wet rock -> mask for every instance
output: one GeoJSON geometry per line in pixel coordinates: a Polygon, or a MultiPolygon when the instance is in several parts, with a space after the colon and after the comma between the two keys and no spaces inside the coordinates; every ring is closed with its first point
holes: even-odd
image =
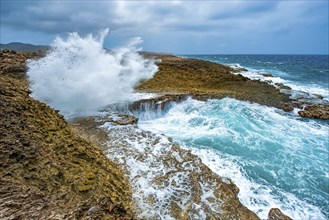
{"type": "Polygon", "coordinates": [[[287,90],[291,90],[291,87],[287,86],[282,83],[275,83],[275,85],[279,87],[281,89],[287,90]]]}
{"type": "Polygon", "coordinates": [[[269,212],[268,216],[268,220],[293,220],[290,217],[282,213],[280,209],[276,208],[272,208],[269,212]]]}
{"type": "Polygon", "coordinates": [[[120,113],[115,112],[111,113],[111,112],[102,117],[96,117],[95,120],[100,124],[106,122],[115,123],[113,124],[122,125],[132,125],[137,124],[138,120],[138,118],[132,115],[120,113]]]}
{"type": "Polygon", "coordinates": [[[9,49],[6,48],[1,51],[3,53],[9,53],[10,52],[9,49]]]}
{"type": "MultiPolygon", "coordinates": [[[[201,160],[190,152],[173,143],[171,138],[161,135],[154,134],[140,130],[136,125],[123,126],[114,124],[108,125],[108,116],[94,117],[94,128],[105,131],[110,142],[106,141],[106,144],[102,145],[109,157],[117,161],[122,167],[130,178],[134,191],[133,200],[136,205],[135,210],[140,219],[157,219],[160,215],[163,218],[186,219],[258,219],[256,215],[241,204],[237,196],[239,190],[237,186],[228,179],[223,180],[203,164],[201,160]],[[150,194],[146,192],[153,192],[150,194]]],[[[89,128],[84,131],[88,134],[94,134],[91,123],[92,119],[85,123],[80,118],[80,126],[85,125],[89,128]]]]}
{"type": "Polygon", "coordinates": [[[294,108],[292,104],[290,103],[283,103],[282,101],[281,106],[281,110],[282,108],[285,112],[289,112],[294,110],[294,108]]]}
{"type": "Polygon", "coordinates": [[[273,75],[268,73],[263,73],[265,74],[261,74],[262,76],[267,77],[273,77],[273,75]]]}
{"type": "Polygon", "coordinates": [[[119,114],[115,114],[107,117],[111,120],[108,121],[115,123],[119,125],[132,125],[137,123],[138,122],[138,118],[131,115],[118,113],[119,114]]]}
{"type": "Polygon", "coordinates": [[[129,105],[129,110],[132,111],[141,111],[158,110],[156,109],[162,110],[169,104],[172,102],[180,102],[186,100],[188,96],[192,96],[192,94],[179,94],[177,95],[173,94],[169,94],[171,95],[166,95],[153,98],[149,99],[144,99],[136,101],[129,105]]]}
{"type": "Polygon", "coordinates": [[[158,215],[162,215],[166,218],[184,219],[189,217],[193,219],[211,218],[216,219],[259,219],[256,215],[242,205],[237,196],[239,189],[229,180],[224,181],[201,162],[199,158],[193,155],[190,151],[182,149],[180,146],[174,144],[163,135],[156,135],[149,132],[142,131],[135,127],[112,127],[108,131],[109,139],[116,140],[115,144],[110,144],[107,151],[109,156],[113,158],[125,158],[121,163],[128,172],[135,190],[134,199],[138,205],[137,209],[138,217],[145,219],[150,219],[154,218],[158,215]],[[146,188],[152,190],[153,199],[144,194],[146,188]],[[144,189],[141,183],[147,187],[144,189]],[[164,196],[161,192],[167,192],[164,196]],[[143,168],[146,165],[147,169],[143,168]]]}
{"type": "Polygon", "coordinates": [[[322,95],[318,94],[313,94],[315,97],[322,100],[324,97],[322,95]]]}
{"type": "Polygon", "coordinates": [[[298,113],[301,117],[310,118],[314,118],[318,119],[329,120],[329,105],[306,105],[303,110],[298,112],[298,113]]]}
{"type": "MultiPolygon", "coordinates": [[[[143,108],[151,108],[155,110],[158,108],[162,110],[172,101],[176,102],[187,97],[191,97],[200,100],[205,100],[213,98],[218,99],[228,97],[275,107],[279,108],[287,112],[292,111],[296,108],[302,108],[305,106],[313,106],[315,102],[317,107],[307,107],[298,113],[300,116],[309,118],[328,119],[327,102],[320,96],[298,91],[293,91],[290,87],[280,83],[274,83],[277,88],[264,82],[249,79],[239,74],[235,74],[235,68],[200,60],[178,58],[173,56],[152,54],[153,57],[162,59],[158,65],[160,70],[155,74],[153,78],[142,83],[136,88],[141,91],[156,92],[163,96],[147,100],[141,100],[132,104],[131,109],[143,110],[143,108]]],[[[267,74],[263,76],[271,77],[273,75],[267,74]]]]}
{"type": "Polygon", "coordinates": [[[232,69],[233,67],[233,72],[239,73],[237,72],[242,72],[249,71],[247,69],[239,66],[233,66],[232,69]]]}

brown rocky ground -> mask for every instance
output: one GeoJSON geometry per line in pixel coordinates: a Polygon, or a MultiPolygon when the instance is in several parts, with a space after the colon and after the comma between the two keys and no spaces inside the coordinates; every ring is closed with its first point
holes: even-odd
{"type": "Polygon", "coordinates": [[[305,104],[305,107],[300,111],[298,113],[301,117],[310,118],[314,118],[318,119],[329,120],[329,105],[311,104],[305,104]]]}
{"type": "Polygon", "coordinates": [[[290,217],[281,212],[281,210],[277,208],[273,208],[269,211],[268,220],[293,220],[290,217]]]}
{"type": "Polygon", "coordinates": [[[232,74],[233,72],[238,71],[227,66],[206,61],[194,59],[183,58],[167,55],[162,55],[146,54],[145,57],[151,57],[162,60],[157,63],[159,70],[154,76],[154,77],[138,86],[137,89],[141,91],[152,92],[156,92],[166,94],[189,94],[199,99],[215,98],[232,97],[241,100],[245,100],[257,103],[289,110],[292,110],[288,103],[290,102],[289,96],[280,92],[278,89],[264,82],[251,80],[239,74],[232,74]]]}
{"type": "MultiPolygon", "coordinates": [[[[123,169],[127,169],[126,161],[136,161],[136,164],[144,162],[151,158],[153,162],[148,164],[148,170],[138,170],[139,168],[135,167],[133,173],[142,171],[144,175],[149,177],[146,181],[152,182],[151,186],[152,190],[159,191],[165,191],[169,188],[180,188],[171,195],[167,195],[169,200],[168,203],[157,203],[162,199],[157,197],[157,193],[153,193],[153,197],[147,197],[142,193],[138,194],[139,188],[139,183],[135,184],[139,203],[148,204],[142,207],[151,209],[149,210],[137,210],[141,219],[162,219],[152,212],[153,208],[159,207],[157,212],[166,212],[160,207],[165,206],[171,218],[178,219],[191,219],[200,219],[199,212],[205,211],[206,219],[235,219],[254,220],[259,219],[254,213],[241,204],[237,196],[239,189],[236,185],[229,180],[224,180],[213,172],[201,162],[201,160],[190,152],[172,143],[170,138],[158,136],[149,132],[141,131],[134,125],[138,120],[132,116],[122,115],[123,120],[112,120],[110,114],[102,117],[97,117],[79,118],[73,121],[74,125],[85,134],[92,137],[97,133],[99,134],[103,132],[107,134],[107,138],[111,140],[110,143],[106,142],[101,147],[110,155],[115,155],[113,159],[125,157],[125,159],[121,164],[123,169]],[[109,122],[114,123],[110,130],[98,128],[99,126],[109,122]],[[133,143],[139,143],[144,150],[140,151],[134,147],[133,143]],[[162,138],[170,141],[162,146],[160,143],[162,138]],[[214,194],[210,196],[203,192],[206,189],[214,194]],[[182,161],[177,161],[178,157],[182,161]],[[155,156],[154,151],[158,152],[155,156]]],[[[126,170],[130,178],[132,183],[136,183],[141,177],[138,175],[130,174],[130,169],[126,170]]]]}
{"type": "MultiPolygon", "coordinates": [[[[180,189],[171,196],[170,203],[166,205],[171,217],[175,219],[204,219],[199,216],[200,212],[205,211],[205,219],[241,219],[250,220],[259,218],[239,201],[238,196],[239,189],[233,182],[228,179],[224,179],[213,172],[209,168],[203,164],[201,160],[189,151],[173,143],[171,138],[160,136],[147,132],[139,130],[136,124],[138,119],[130,115],[112,113],[103,116],[91,117],[77,118],[71,121],[71,124],[85,136],[92,139],[97,139],[104,150],[112,159],[125,157],[121,164],[123,170],[127,169],[126,161],[137,161],[143,163],[152,157],[153,162],[149,164],[148,170],[139,170],[151,179],[147,180],[151,182],[154,190],[167,190],[167,188],[176,188],[178,178],[181,182],[180,189]],[[111,129],[105,129],[101,127],[106,123],[111,123],[111,129]],[[163,145],[159,144],[162,138],[169,141],[163,145]],[[209,191],[214,193],[212,195],[205,193],[205,188],[209,191]],[[154,151],[158,152],[157,155],[152,155],[154,151]],[[133,143],[139,143],[136,148],[133,143]],[[181,204],[182,199],[186,204],[181,204]],[[159,172],[151,172],[158,169],[159,172]],[[141,145],[144,150],[140,151],[141,145]]],[[[147,197],[141,199],[144,195],[138,194],[139,203],[145,203],[147,207],[162,206],[155,201],[160,201],[155,192],[151,198],[147,197]]],[[[284,214],[277,208],[272,208],[268,214],[268,220],[291,220],[291,218],[284,214]]],[[[130,174],[130,170],[126,170],[127,174],[131,179],[131,183],[138,183],[138,179],[142,176],[130,174]]],[[[144,217],[146,210],[138,210],[136,207],[136,213],[140,213],[142,219],[149,219],[144,217]]],[[[181,101],[180,96],[176,96],[175,101],[181,101]]],[[[133,173],[139,173],[137,166],[133,173]]],[[[152,216],[147,211],[146,216],[152,216]]],[[[159,219],[155,217],[150,219],[159,219]]]]}
{"type": "MultiPolygon", "coordinates": [[[[292,89],[282,84],[277,84],[277,88],[265,82],[251,80],[239,74],[232,74],[245,70],[241,68],[234,69],[227,66],[206,61],[194,59],[181,58],[170,55],[145,53],[144,57],[158,59],[158,64],[159,70],[151,79],[141,83],[136,89],[140,91],[149,92],[155,92],[161,94],[167,97],[158,97],[157,100],[177,100],[177,95],[183,100],[187,95],[200,100],[205,100],[211,98],[216,98],[231,97],[241,100],[253,102],[282,109],[285,111],[291,111],[295,108],[299,108],[304,109],[298,112],[301,117],[329,120],[329,104],[314,104],[314,103],[290,99],[288,94],[282,93],[279,89],[292,89]]],[[[153,100],[143,100],[147,102],[153,102],[153,100]]]]}
{"type": "Polygon", "coordinates": [[[132,219],[131,196],[130,185],[116,165],[107,159],[99,148],[77,135],[57,111],[40,102],[35,100],[29,96],[29,91],[25,77],[25,59],[37,57],[37,54],[29,53],[17,53],[4,50],[1,54],[0,73],[0,200],[0,219],[132,219]]]}
{"type": "MultiPolygon", "coordinates": [[[[17,53],[13,51],[3,51],[0,55],[0,186],[0,219],[133,219],[135,211],[132,207],[131,185],[115,163],[106,158],[100,148],[92,143],[101,144],[105,142],[108,134],[95,127],[94,121],[79,120],[74,128],[65,121],[57,111],[44,104],[30,97],[25,74],[25,60],[40,56],[33,53],[17,53]],[[80,136],[85,135],[88,140],[80,136]]],[[[246,82],[250,92],[257,88],[262,88],[262,95],[253,97],[253,101],[275,106],[281,106],[281,102],[288,98],[262,83],[250,82],[242,76],[221,76],[217,74],[218,68],[226,72],[230,70],[223,66],[213,66],[214,71],[211,75],[217,83],[210,84],[203,92],[202,85],[207,86],[210,79],[196,83],[192,80],[188,82],[189,89],[183,90],[183,84],[178,83],[181,87],[174,92],[187,94],[191,88],[198,98],[231,96],[249,100],[238,87],[246,82]],[[272,92],[279,95],[273,100],[262,101],[263,97],[272,92]],[[228,80],[232,79],[235,83],[231,85],[224,83],[222,77],[228,80]],[[223,86],[219,93],[217,87],[219,82],[223,82],[223,86]],[[229,90],[233,88],[237,88],[235,92],[229,90]]],[[[201,175],[192,175],[193,184],[197,184],[197,179],[206,179],[210,184],[214,178],[221,185],[216,189],[219,195],[222,186],[228,194],[233,206],[228,205],[224,206],[227,215],[234,216],[238,219],[258,219],[255,215],[241,204],[237,198],[238,190],[234,184],[225,184],[206,167],[200,163],[201,175]]],[[[171,57],[168,61],[168,71],[172,71],[175,77],[168,82],[176,83],[175,76],[187,80],[190,68],[203,72],[207,71],[208,65],[204,66],[197,62],[190,66],[190,61],[179,63],[176,59],[171,57]],[[176,74],[175,69],[177,65],[184,70],[177,70],[184,75],[176,74]]],[[[122,116],[122,120],[117,121],[113,120],[108,122],[124,125],[137,120],[128,116],[122,116]]],[[[167,92],[172,84],[161,83],[158,92],[167,92]]],[[[173,151],[189,156],[189,153],[173,145],[173,151]]],[[[190,155],[187,160],[198,160],[195,156],[190,155]]],[[[182,100],[181,96],[177,95],[176,100],[182,100]]],[[[182,214],[178,209],[178,220],[182,214]]],[[[149,84],[142,84],[140,90],[144,86],[149,84]]],[[[211,219],[221,218],[215,216],[211,219]]]]}

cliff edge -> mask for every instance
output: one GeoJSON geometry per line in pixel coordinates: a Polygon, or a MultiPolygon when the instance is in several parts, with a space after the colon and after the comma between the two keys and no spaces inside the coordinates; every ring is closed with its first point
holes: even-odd
{"type": "Polygon", "coordinates": [[[25,75],[25,61],[38,56],[34,53],[18,53],[14,51],[3,50],[0,55],[0,169],[0,219],[7,219],[132,219],[131,198],[131,191],[128,181],[117,167],[117,165],[106,158],[100,149],[76,134],[57,111],[44,104],[30,97],[25,75]]]}

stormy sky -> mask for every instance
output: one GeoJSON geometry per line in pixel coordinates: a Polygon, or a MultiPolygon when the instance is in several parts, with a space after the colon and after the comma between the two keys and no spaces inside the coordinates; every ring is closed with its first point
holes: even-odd
{"type": "Polygon", "coordinates": [[[148,51],[167,52],[179,54],[305,54],[328,54],[328,0],[216,0],[209,1],[183,0],[172,1],[168,0],[156,1],[118,1],[96,0],[92,1],[76,0],[36,0],[32,1],[26,0],[1,0],[1,43],[6,43],[16,41],[35,44],[49,44],[57,35],[64,36],[69,32],[77,32],[82,35],[90,33],[98,33],[101,29],[110,28],[110,33],[105,42],[105,47],[111,48],[124,45],[131,38],[139,36],[144,40],[143,49],[148,51]]]}

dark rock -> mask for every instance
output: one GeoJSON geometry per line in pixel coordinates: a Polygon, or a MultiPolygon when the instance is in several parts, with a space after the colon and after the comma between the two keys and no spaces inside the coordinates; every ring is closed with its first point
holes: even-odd
{"type": "Polygon", "coordinates": [[[268,216],[268,220],[293,220],[290,217],[282,213],[280,209],[276,208],[272,208],[269,212],[268,216]]]}
{"type": "Polygon", "coordinates": [[[288,103],[283,103],[282,101],[281,105],[281,109],[285,111],[285,112],[289,112],[294,110],[294,108],[292,104],[288,103]]]}
{"type": "Polygon", "coordinates": [[[10,52],[9,49],[6,48],[1,51],[4,53],[9,53],[10,52]]]}
{"type": "Polygon", "coordinates": [[[315,97],[322,100],[324,97],[322,95],[318,94],[313,94],[315,97]]]}
{"type": "Polygon", "coordinates": [[[248,71],[247,69],[242,67],[236,66],[234,67],[233,68],[233,72],[237,72],[235,73],[239,72],[243,72],[248,71]]]}
{"type": "Polygon", "coordinates": [[[291,87],[287,86],[282,83],[276,83],[274,84],[280,88],[280,89],[291,90],[291,87]]]}
{"type": "Polygon", "coordinates": [[[180,102],[186,100],[187,97],[190,96],[194,96],[191,94],[179,94],[177,95],[174,94],[170,95],[166,95],[148,99],[144,99],[136,101],[129,105],[129,110],[132,111],[141,111],[156,110],[158,109],[163,110],[169,103],[174,102],[180,102]]]}
{"type": "MultiPolygon", "coordinates": [[[[138,118],[132,115],[119,113],[110,113],[104,117],[102,117],[102,123],[109,122],[111,122],[120,125],[130,125],[137,124],[138,120],[138,118]]],[[[97,119],[95,120],[99,120],[101,119],[97,119]]]]}
{"type": "Polygon", "coordinates": [[[329,105],[323,105],[317,104],[319,105],[309,105],[305,106],[303,110],[298,112],[298,113],[301,117],[308,118],[314,118],[318,119],[329,120],[329,105]]]}
{"type": "Polygon", "coordinates": [[[273,75],[271,74],[265,73],[260,75],[263,75],[261,76],[268,77],[273,77],[273,75]]]}

